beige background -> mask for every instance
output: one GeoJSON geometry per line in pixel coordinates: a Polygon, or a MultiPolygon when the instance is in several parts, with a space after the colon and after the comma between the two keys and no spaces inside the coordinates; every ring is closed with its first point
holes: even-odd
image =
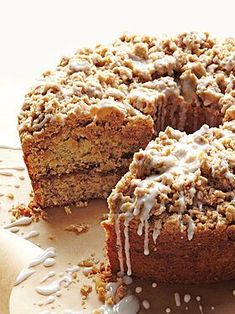
{"type": "MultiPolygon", "coordinates": [[[[79,47],[85,45],[91,46],[99,42],[108,43],[125,31],[141,33],[158,34],[173,34],[178,32],[195,30],[212,32],[215,36],[235,36],[234,21],[234,6],[233,1],[188,1],[184,0],[172,1],[159,1],[155,0],[135,1],[122,0],[116,1],[42,0],[38,1],[28,0],[15,1],[11,0],[0,0],[0,143],[17,143],[16,116],[23,101],[23,95],[31,84],[43,71],[54,67],[62,55],[70,55],[79,47]]],[[[67,217],[62,209],[49,211],[49,222],[43,222],[26,227],[22,227],[19,236],[33,229],[41,230],[40,237],[32,240],[36,244],[40,243],[43,248],[54,245],[58,252],[56,268],[57,272],[62,271],[68,266],[68,262],[75,264],[81,259],[88,256],[95,250],[98,258],[102,257],[104,235],[99,225],[101,213],[107,209],[104,201],[91,202],[87,209],[73,210],[73,214],[67,217]],[[85,222],[89,222],[92,226],[91,230],[86,234],[79,236],[63,231],[70,222],[85,222]],[[48,239],[49,234],[56,235],[56,239],[52,244],[48,239]]],[[[223,284],[194,287],[160,287],[155,290],[151,289],[151,283],[140,283],[144,288],[144,292],[140,297],[151,299],[152,309],[143,313],[165,313],[166,306],[170,306],[173,313],[200,313],[199,304],[194,298],[198,295],[202,296],[203,313],[230,314],[235,313],[235,297],[231,294],[235,286],[233,282],[223,284]],[[174,296],[175,291],[179,291],[182,297],[186,293],[190,293],[193,298],[189,305],[188,311],[184,302],[180,308],[175,307],[174,296]],[[211,310],[211,306],[215,306],[215,310],[211,310]]],[[[7,314],[8,297],[16,274],[28,261],[32,252],[31,247],[22,240],[16,250],[9,247],[10,238],[5,234],[1,238],[0,245],[2,249],[0,255],[0,314],[7,314]],[[23,259],[19,260],[21,244],[27,251],[23,259]]],[[[40,313],[41,309],[36,305],[32,305],[42,299],[35,293],[34,288],[46,269],[40,268],[35,276],[22,286],[13,289],[10,302],[11,313],[20,314],[40,313]]],[[[14,189],[15,199],[11,201],[6,196],[0,197],[0,225],[8,222],[10,218],[8,211],[14,203],[27,202],[31,188],[28,178],[21,185],[20,189],[14,189]]],[[[79,293],[79,287],[85,281],[84,276],[79,274],[80,282],[64,292],[63,297],[56,301],[54,312],[62,314],[62,309],[71,308],[81,311],[81,299],[79,293]]],[[[22,164],[21,151],[0,150],[0,157],[3,161],[5,166],[22,164]]],[[[14,178],[0,177],[0,192],[6,193],[13,190],[7,184],[13,185],[19,182],[17,172],[14,178]]],[[[99,305],[94,293],[93,297],[88,300],[88,313],[95,307],[99,305]]]]}

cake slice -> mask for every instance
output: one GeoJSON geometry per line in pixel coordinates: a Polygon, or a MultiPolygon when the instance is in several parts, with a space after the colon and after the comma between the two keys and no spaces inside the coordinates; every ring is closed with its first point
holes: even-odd
{"type": "MultiPolygon", "coordinates": [[[[82,202],[90,199],[106,197],[116,183],[128,169],[134,152],[141,147],[145,147],[153,135],[153,124],[150,118],[142,114],[127,104],[123,104],[116,101],[107,99],[100,102],[96,105],[89,106],[85,105],[78,105],[75,111],[67,111],[66,118],[63,123],[60,116],[55,114],[52,118],[49,112],[42,111],[39,118],[32,125],[32,133],[21,139],[24,153],[24,159],[27,166],[34,190],[36,202],[44,207],[82,202]],[[47,120],[48,115],[50,118],[50,122],[45,130],[37,131],[47,120]]],[[[54,111],[58,104],[54,104],[54,111]]],[[[40,102],[37,109],[40,110],[40,102]]]]}
{"type": "Polygon", "coordinates": [[[154,140],[149,143],[147,147],[134,155],[134,159],[130,166],[130,170],[118,183],[108,199],[110,212],[108,220],[103,223],[106,233],[106,248],[112,271],[116,273],[120,271],[137,277],[146,278],[160,282],[201,283],[235,278],[235,144],[235,122],[226,122],[221,128],[209,128],[206,124],[197,131],[189,135],[169,127],[154,140]]]}

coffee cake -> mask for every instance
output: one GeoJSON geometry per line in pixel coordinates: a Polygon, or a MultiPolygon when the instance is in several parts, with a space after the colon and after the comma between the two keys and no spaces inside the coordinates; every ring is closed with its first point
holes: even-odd
{"type": "Polygon", "coordinates": [[[55,71],[46,71],[41,79],[27,94],[19,118],[19,130],[24,158],[32,183],[36,200],[42,207],[80,202],[93,198],[106,197],[119,179],[127,171],[134,152],[146,146],[151,139],[168,126],[191,133],[197,130],[205,123],[211,127],[221,125],[224,116],[233,120],[234,88],[234,40],[228,39],[221,42],[213,38],[207,33],[184,33],[172,38],[158,38],[149,36],[123,35],[112,44],[80,49],[71,58],[63,57],[55,71]]]}

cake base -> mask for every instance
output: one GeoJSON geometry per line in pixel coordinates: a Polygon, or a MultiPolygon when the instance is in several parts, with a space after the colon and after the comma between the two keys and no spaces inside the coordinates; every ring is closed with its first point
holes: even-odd
{"type": "Polygon", "coordinates": [[[79,172],[65,175],[57,176],[52,176],[47,178],[43,178],[36,182],[32,182],[34,190],[35,196],[35,200],[40,206],[45,207],[63,205],[72,204],[83,205],[83,201],[84,202],[91,199],[102,198],[106,198],[112,189],[127,169],[124,169],[117,172],[104,173],[90,172],[79,172]]]}
{"type": "MultiPolygon", "coordinates": [[[[149,255],[144,255],[143,249],[144,245],[144,235],[141,236],[137,235],[137,228],[135,224],[130,223],[129,228],[129,233],[130,255],[132,275],[140,278],[144,278],[163,283],[181,283],[190,284],[207,283],[233,279],[235,278],[235,226],[231,226],[218,230],[208,230],[195,233],[193,238],[190,242],[187,237],[187,232],[181,232],[176,229],[162,229],[155,245],[151,236],[149,238],[149,255]]],[[[113,274],[119,272],[120,268],[117,251],[115,226],[112,222],[107,221],[103,223],[106,233],[106,244],[107,254],[113,274]]],[[[122,245],[123,249],[125,247],[124,226],[120,221],[120,230],[122,245]]],[[[127,271],[125,255],[123,253],[124,270],[127,271]]]]}

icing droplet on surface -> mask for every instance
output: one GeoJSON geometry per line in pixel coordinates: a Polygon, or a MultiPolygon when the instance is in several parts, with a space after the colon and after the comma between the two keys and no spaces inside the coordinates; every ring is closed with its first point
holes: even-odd
{"type": "Polygon", "coordinates": [[[189,294],[185,294],[184,297],[184,302],[186,303],[190,302],[191,298],[191,295],[189,294]]]}
{"type": "Polygon", "coordinates": [[[145,300],[144,301],[143,299],[142,304],[145,310],[146,308],[146,310],[150,309],[150,305],[149,301],[145,300]]]}
{"type": "Polygon", "coordinates": [[[136,289],[135,290],[137,294],[138,292],[138,294],[142,292],[143,288],[142,290],[142,287],[136,287],[136,289]]]}
{"type": "Polygon", "coordinates": [[[201,297],[200,296],[196,296],[196,300],[199,302],[201,299],[201,297]]]}
{"type": "Polygon", "coordinates": [[[99,308],[100,313],[105,314],[137,314],[139,310],[140,307],[138,299],[134,296],[133,295],[129,295],[125,297],[122,300],[116,304],[112,306],[108,305],[104,305],[99,308]]]}
{"type": "Polygon", "coordinates": [[[48,258],[43,262],[43,266],[48,267],[54,266],[56,262],[54,258],[48,258]]]}
{"type": "Polygon", "coordinates": [[[51,271],[45,276],[44,276],[40,282],[40,284],[45,282],[46,281],[50,278],[55,276],[56,274],[56,272],[55,271],[51,271]]]}
{"type": "Polygon", "coordinates": [[[177,291],[174,295],[175,299],[175,303],[177,307],[180,307],[181,306],[181,302],[180,295],[177,291]]]}
{"type": "Polygon", "coordinates": [[[35,230],[31,230],[29,233],[24,236],[24,239],[28,240],[28,239],[36,237],[40,235],[40,232],[35,230]]]}

